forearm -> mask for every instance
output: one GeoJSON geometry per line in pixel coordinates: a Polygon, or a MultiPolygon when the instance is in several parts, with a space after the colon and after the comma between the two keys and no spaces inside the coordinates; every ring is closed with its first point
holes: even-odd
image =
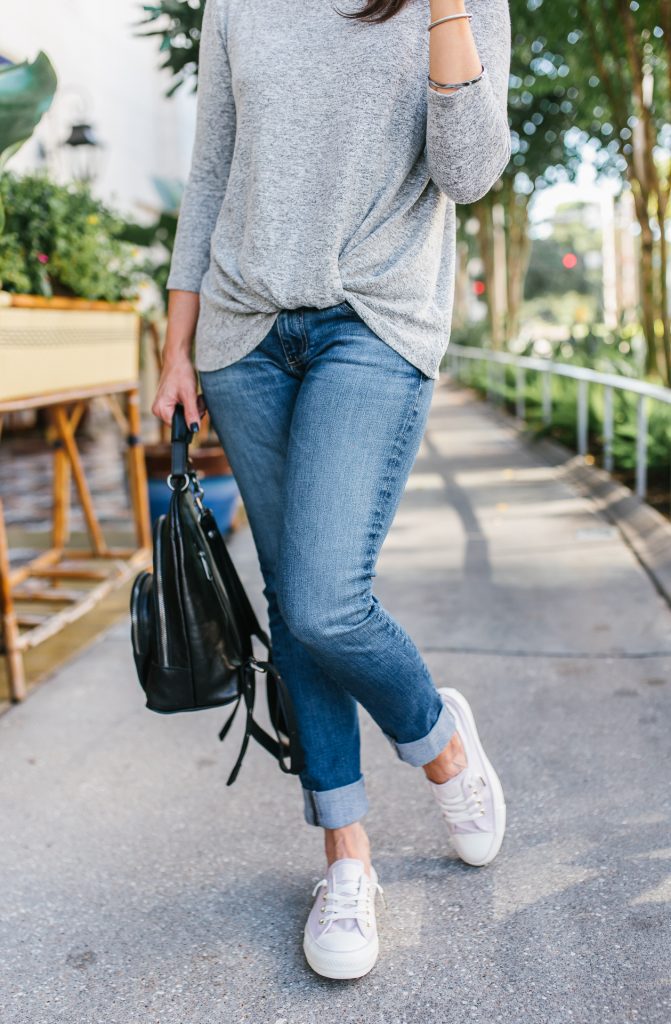
{"type": "MultiPolygon", "coordinates": [[[[465,17],[448,21],[435,26],[429,33],[429,75],[434,82],[458,82],[467,81],[477,76],[480,72],[482,64],[470,26],[470,19],[465,17]]],[[[430,18],[432,22],[444,17],[467,12],[464,0],[430,0],[430,18]]],[[[437,89],[437,91],[450,94],[458,90],[453,89],[437,89]]]]}
{"type": "Polygon", "coordinates": [[[166,338],[163,349],[163,364],[173,364],[191,359],[192,345],[199,313],[200,300],[197,292],[174,289],[169,291],[166,338]]]}
{"type": "Polygon", "coordinates": [[[473,84],[450,90],[440,90],[427,83],[427,162],[429,173],[434,183],[456,203],[472,203],[483,197],[502,173],[510,158],[511,140],[507,114],[507,100],[511,45],[511,30],[508,0],[431,0],[431,20],[465,10],[473,19],[457,19],[443,23],[430,30],[429,77],[438,82],[464,82],[476,79],[473,84]]]}

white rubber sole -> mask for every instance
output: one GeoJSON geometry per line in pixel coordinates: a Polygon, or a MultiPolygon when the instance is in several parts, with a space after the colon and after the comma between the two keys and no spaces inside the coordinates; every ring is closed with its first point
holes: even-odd
{"type": "Polygon", "coordinates": [[[478,748],[479,755],[485,768],[486,780],[493,796],[494,816],[494,832],[491,845],[485,857],[477,861],[470,860],[465,862],[475,866],[485,866],[493,861],[500,850],[505,833],[506,823],[506,804],[500,779],[488,758],[481,743],[471,708],[465,697],[458,691],[452,688],[445,687],[439,688],[439,692],[446,695],[452,704],[456,704],[470,733],[470,739],[474,741],[478,748]]]}
{"type": "Polygon", "coordinates": [[[322,949],[309,934],[306,927],[303,946],[308,965],[318,974],[324,977],[337,980],[344,980],[360,978],[369,973],[377,961],[379,950],[379,944],[377,936],[365,949],[352,953],[337,953],[322,949]]]}

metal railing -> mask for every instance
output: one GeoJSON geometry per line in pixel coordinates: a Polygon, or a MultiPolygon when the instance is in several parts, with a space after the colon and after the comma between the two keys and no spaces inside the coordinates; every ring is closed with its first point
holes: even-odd
{"type": "Polygon", "coordinates": [[[553,376],[569,377],[577,381],[576,427],[578,455],[588,456],[589,403],[589,385],[603,386],[604,411],[603,426],[603,466],[610,473],[613,469],[613,441],[614,435],[613,394],[615,390],[637,394],[635,461],[636,494],[643,499],[647,494],[648,399],[671,406],[671,389],[615,374],[603,373],[588,368],[553,362],[542,358],[525,356],[450,343],[446,355],[447,366],[457,380],[461,378],[461,360],[485,362],[486,366],[488,400],[505,392],[505,366],[512,366],[515,370],[515,397],[516,415],[519,420],[526,419],[526,370],[541,373],[541,403],[543,424],[550,426],[552,422],[552,397],[551,380],[553,376]]]}

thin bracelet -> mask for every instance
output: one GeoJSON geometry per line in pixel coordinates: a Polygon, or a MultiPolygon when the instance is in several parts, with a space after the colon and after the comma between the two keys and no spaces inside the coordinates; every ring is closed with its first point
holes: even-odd
{"type": "Polygon", "coordinates": [[[441,88],[452,88],[456,89],[469,86],[476,83],[483,77],[485,70],[484,66],[481,63],[481,71],[477,76],[470,80],[456,83],[442,83],[434,81],[429,74],[428,78],[429,84],[434,87],[441,88]]]}
{"type": "Polygon", "coordinates": [[[458,13],[451,15],[443,17],[432,22],[427,26],[429,31],[438,25],[451,20],[466,18],[470,20],[472,18],[472,14],[463,12],[465,13],[458,13]]]}

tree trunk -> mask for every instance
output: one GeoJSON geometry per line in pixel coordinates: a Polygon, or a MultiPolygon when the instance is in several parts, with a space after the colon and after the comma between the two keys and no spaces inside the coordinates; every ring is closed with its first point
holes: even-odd
{"type": "Polygon", "coordinates": [[[655,332],[654,239],[649,211],[648,196],[642,192],[640,182],[634,180],[632,183],[636,214],[641,233],[640,238],[641,321],[646,344],[646,373],[659,373],[655,332]]]}
{"type": "Polygon", "coordinates": [[[494,246],[492,212],[492,199],[488,196],[474,205],[474,213],[478,221],[479,227],[478,238],[480,254],[484,268],[485,294],[492,349],[500,349],[502,340],[494,283],[494,246]]]}
{"type": "Polygon", "coordinates": [[[452,330],[463,328],[467,325],[469,312],[469,288],[470,284],[468,268],[469,248],[467,241],[458,232],[456,246],[456,257],[454,301],[452,320],[452,330]]]}
{"type": "Polygon", "coordinates": [[[659,193],[659,182],[654,159],[654,148],[657,142],[656,131],[650,107],[644,100],[643,87],[645,71],[642,55],[629,0],[618,0],[619,9],[632,83],[633,108],[636,119],[633,130],[632,142],[631,170],[639,187],[634,189],[637,214],[641,230],[641,240],[643,325],[647,346],[646,369],[648,373],[660,373],[655,323],[659,314],[664,320],[664,314],[656,304],[657,292],[655,286],[654,263],[654,236],[651,220],[651,196],[659,193]]]}
{"type": "Polygon", "coordinates": [[[528,231],[528,212],[531,196],[515,192],[511,182],[507,188],[504,200],[506,212],[507,236],[507,307],[506,330],[508,338],[515,338],[519,331],[524,285],[531,248],[531,242],[528,231]]]}
{"type": "Polygon", "coordinates": [[[671,387],[671,326],[669,318],[669,301],[667,280],[668,260],[668,247],[666,237],[666,218],[669,202],[669,182],[663,184],[659,182],[657,196],[658,204],[658,222],[660,234],[659,248],[660,252],[660,307],[662,326],[662,343],[666,376],[665,384],[671,387]]]}
{"type": "Polygon", "coordinates": [[[659,373],[655,320],[657,315],[654,265],[654,238],[651,221],[650,198],[657,190],[657,177],[653,154],[657,141],[656,130],[651,111],[644,100],[644,64],[640,37],[637,33],[629,0],[616,0],[612,19],[605,22],[609,37],[609,49],[611,56],[625,61],[631,84],[632,103],[629,109],[621,83],[612,73],[604,60],[603,43],[587,0],[578,0],[580,9],[590,41],[596,69],[610,102],[613,123],[620,134],[630,121],[632,112],[636,120],[633,129],[631,152],[623,154],[627,162],[627,177],[632,186],[637,219],[641,230],[640,247],[641,318],[646,345],[646,373],[659,373]],[[622,37],[615,37],[615,26],[622,28],[622,37]]]}

